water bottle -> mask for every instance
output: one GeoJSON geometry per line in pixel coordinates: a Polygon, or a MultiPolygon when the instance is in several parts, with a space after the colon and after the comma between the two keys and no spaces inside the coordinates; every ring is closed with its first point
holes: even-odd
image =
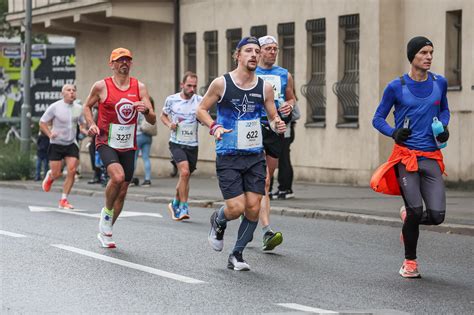
{"type": "Polygon", "coordinates": [[[436,138],[440,133],[444,132],[444,128],[442,124],[438,119],[437,117],[433,117],[433,122],[431,126],[432,128],[434,139],[439,149],[445,148],[447,146],[447,142],[442,142],[444,143],[439,142],[436,138]]]}

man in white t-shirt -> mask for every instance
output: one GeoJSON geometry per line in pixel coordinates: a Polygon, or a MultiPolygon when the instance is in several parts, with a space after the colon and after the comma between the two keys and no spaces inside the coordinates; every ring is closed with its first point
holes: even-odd
{"type": "Polygon", "coordinates": [[[168,209],[173,220],[178,221],[189,218],[188,198],[189,194],[189,182],[191,173],[196,169],[198,154],[198,122],[196,118],[196,113],[197,107],[201,101],[202,97],[196,94],[197,84],[197,74],[190,72],[185,72],[181,85],[181,92],[168,96],[165,102],[161,115],[161,120],[171,131],[169,143],[169,147],[173,160],[176,164],[179,171],[179,177],[176,189],[176,195],[172,202],[168,205],[168,209]]]}
{"type": "Polygon", "coordinates": [[[63,192],[59,204],[59,209],[71,209],[75,208],[68,202],[68,197],[73,185],[79,158],[79,147],[76,139],[77,133],[77,125],[79,124],[81,133],[87,134],[85,127],[85,120],[82,114],[82,106],[74,102],[76,98],[76,89],[74,85],[67,84],[62,87],[62,99],[50,105],[40,119],[39,125],[42,132],[50,138],[50,144],[48,150],[48,156],[50,165],[50,169],[43,180],[42,187],[45,192],[49,192],[54,180],[62,176],[62,162],[64,159],[67,170],[67,174],[63,186],[63,192]],[[52,126],[51,130],[49,127],[50,123],[52,126]]]}

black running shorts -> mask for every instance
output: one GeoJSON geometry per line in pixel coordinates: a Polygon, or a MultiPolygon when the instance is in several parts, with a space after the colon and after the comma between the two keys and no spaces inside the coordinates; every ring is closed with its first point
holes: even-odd
{"type": "Polygon", "coordinates": [[[216,158],[216,171],[218,178],[220,188],[224,199],[227,200],[241,195],[246,192],[252,192],[263,195],[265,194],[266,163],[264,154],[262,153],[247,155],[218,155],[216,158]]]}
{"type": "Polygon", "coordinates": [[[48,157],[50,161],[59,161],[65,158],[66,157],[74,157],[78,159],[79,159],[79,150],[78,146],[74,143],[68,145],[50,144],[48,148],[48,157]]]}
{"type": "Polygon", "coordinates": [[[283,135],[278,134],[272,131],[269,126],[263,125],[262,123],[262,129],[263,143],[264,149],[266,154],[274,158],[278,159],[281,155],[283,148],[283,135]]]}
{"type": "Polygon", "coordinates": [[[125,182],[130,182],[133,178],[135,158],[135,150],[122,151],[118,151],[112,148],[107,145],[102,145],[97,148],[97,150],[103,163],[106,168],[111,164],[115,163],[119,163],[122,167],[124,171],[125,177],[125,182]]]}
{"type": "Polygon", "coordinates": [[[189,146],[185,145],[177,144],[173,142],[169,142],[169,149],[171,153],[173,161],[177,164],[184,161],[188,161],[189,165],[189,169],[191,173],[196,169],[197,162],[198,158],[198,146],[189,146]]]}

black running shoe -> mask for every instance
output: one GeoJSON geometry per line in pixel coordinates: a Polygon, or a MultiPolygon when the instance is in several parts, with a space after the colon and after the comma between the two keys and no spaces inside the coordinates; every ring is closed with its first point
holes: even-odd
{"type": "Polygon", "coordinates": [[[209,243],[214,250],[217,251],[222,251],[224,242],[223,239],[224,233],[226,226],[223,227],[216,222],[216,221],[218,214],[216,210],[211,216],[210,219],[211,226],[208,238],[209,243]]]}

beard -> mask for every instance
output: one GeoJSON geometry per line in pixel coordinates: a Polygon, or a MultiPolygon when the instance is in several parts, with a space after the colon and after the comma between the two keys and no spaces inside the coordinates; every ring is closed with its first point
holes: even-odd
{"type": "Polygon", "coordinates": [[[246,66],[247,70],[251,71],[255,71],[257,66],[257,63],[253,64],[250,64],[250,61],[246,66]]]}
{"type": "Polygon", "coordinates": [[[186,97],[191,98],[195,93],[193,91],[189,92],[187,92],[183,90],[183,93],[186,97]]]}
{"type": "Polygon", "coordinates": [[[120,74],[124,75],[128,75],[130,70],[128,67],[120,67],[118,71],[120,74]]]}

